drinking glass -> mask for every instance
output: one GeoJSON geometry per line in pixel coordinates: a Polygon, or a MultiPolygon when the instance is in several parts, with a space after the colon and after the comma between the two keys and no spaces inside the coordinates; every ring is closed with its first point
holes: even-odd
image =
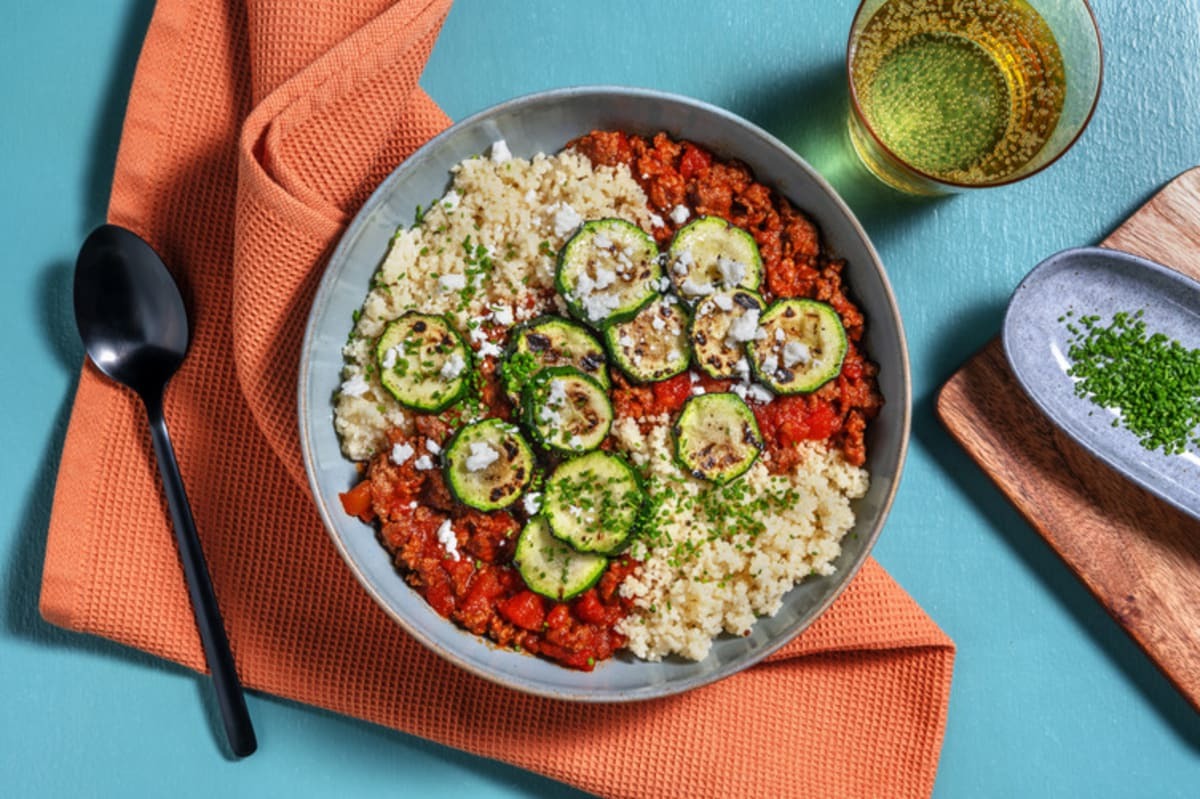
{"type": "Polygon", "coordinates": [[[1086,0],[862,0],[853,22],[846,51],[851,103],[849,133],[853,147],[867,168],[884,182],[906,193],[933,195],[1012,183],[1046,168],[1068,150],[1085,129],[1098,101],[1102,77],[1102,46],[1094,15],[1086,0]]]}

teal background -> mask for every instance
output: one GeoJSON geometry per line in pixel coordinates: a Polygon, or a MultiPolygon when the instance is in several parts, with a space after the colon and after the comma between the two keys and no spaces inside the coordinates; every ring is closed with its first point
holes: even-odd
{"type": "MultiPolygon", "coordinates": [[[[906,199],[865,178],[845,148],[843,54],[854,3],[792,0],[752,2],[500,2],[457,0],[423,78],[423,86],[456,119],[504,99],[544,88],[583,83],[631,84],[687,94],[738,112],[781,137],[831,179],[859,215],[880,252],[896,289],[909,337],[915,401],[912,448],[899,496],[875,554],[959,646],[948,723],[935,797],[1179,797],[1200,795],[1200,719],[941,428],[931,410],[936,389],[970,354],[997,333],[1007,296],[1032,265],[1060,248],[1096,242],[1174,175],[1200,161],[1200,0],[1097,4],[1107,59],[1099,112],[1077,146],[1047,172],[1017,185],[935,201],[906,199]]],[[[62,632],[39,619],[36,604],[52,490],[82,351],[72,322],[70,280],[78,243],[103,218],[128,87],[152,6],[143,0],[71,1],[51,4],[9,3],[0,37],[0,206],[6,249],[0,274],[0,373],[3,377],[0,435],[0,796],[236,796],[423,795],[491,798],[580,795],[546,779],[384,729],[266,696],[249,697],[261,750],[243,763],[227,761],[215,741],[211,691],[197,675],[105,641],[62,632]]]]}

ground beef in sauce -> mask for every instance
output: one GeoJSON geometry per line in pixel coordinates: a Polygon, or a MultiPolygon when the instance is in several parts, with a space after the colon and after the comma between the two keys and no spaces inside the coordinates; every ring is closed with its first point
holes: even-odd
{"type": "MultiPolygon", "coordinates": [[[[368,463],[367,474],[371,513],[377,523],[379,539],[408,583],[439,613],[472,633],[486,637],[501,646],[524,650],[578,669],[589,670],[624,646],[625,640],[613,627],[629,612],[629,603],[617,594],[617,586],[637,564],[628,558],[615,558],[597,586],[569,602],[553,602],[530,592],[511,563],[515,542],[524,521],[521,511],[480,512],[455,501],[448,489],[440,469],[416,469],[416,455],[397,465],[384,452],[368,463]],[[459,558],[450,557],[438,538],[438,530],[448,519],[453,528],[459,558]],[[522,614],[509,610],[521,604],[522,614]]],[[[417,432],[411,437],[396,429],[389,432],[390,444],[407,443],[417,453],[427,452],[431,441],[441,447],[452,428],[438,415],[416,415],[414,425],[417,432]]]]}
{"type": "MultiPolygon", "coordinates": [[[[818,229],[810,219],[771,189],[755,180],[749,168],[737,161],[722,161],[694,143],[674,141],[663,132],[649,138],[613,131],[594,131],[568,144],[598,164],[628,166],[664,224],[652,231],[664,250],[679,227],[671,218],[672,209],[681,204],[689,210],[688,220],[700,215],[718,216],[753,233],[764,262],[765,282],[760,290],[768,303],[778,298],[807,297],[828,303],[839,313],[850,344],[840,375],[812,394],[778,398],[768,403],[749,402],[763,431],[773,473],[790,471],[800,456],[795,444],[803,439],[825,439],[842,450],[848,462],[861,467],[866,457],[864,438],[867,422],[876,416],[884,403],[876,384],[877,366],[864,357],[860,348],[865,322],[859,307],[847,296],[842,279],[843,261],[829,257],[821,248],[818,229]]],[[[614,391],[614,406],[638,418],[676,411],[686,395],[630,384],[620,381],[614,391]]],[[[705,390],[726,390],[729,381],[706,381],[705,390]]]]}

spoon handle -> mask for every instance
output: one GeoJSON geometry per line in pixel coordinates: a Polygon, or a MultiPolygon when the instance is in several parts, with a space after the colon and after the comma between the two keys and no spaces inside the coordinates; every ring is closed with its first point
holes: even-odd
{"type": "Polygon", "coordinates": [[[252,754],[257,748],[257,742],[213,588],[163,414],[161,393],[143,396],[149,421],[152,440],[172,520],[180,557],[199,634],[215,687],[218,703],[229,743],[235,755],[242,757],[252,754]]]}

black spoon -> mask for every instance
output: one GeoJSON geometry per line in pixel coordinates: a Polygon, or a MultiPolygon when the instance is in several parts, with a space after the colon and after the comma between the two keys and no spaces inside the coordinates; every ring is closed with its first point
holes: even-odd
{"type": "Polygon", "coordinates": [[[189,344],[188,318],[179,290],[159,255],[139,236],[117,225],[103,225],[91,233],[82,246],[77,260],[74,283],[75,320],[88,355],[103,374],[135,391],[144,403],[195,618],[231,749],[239,758],[252,754],[257,746],[256,739],[164,418],[163,397],[165,386],[182,362],[189,344]]]}

